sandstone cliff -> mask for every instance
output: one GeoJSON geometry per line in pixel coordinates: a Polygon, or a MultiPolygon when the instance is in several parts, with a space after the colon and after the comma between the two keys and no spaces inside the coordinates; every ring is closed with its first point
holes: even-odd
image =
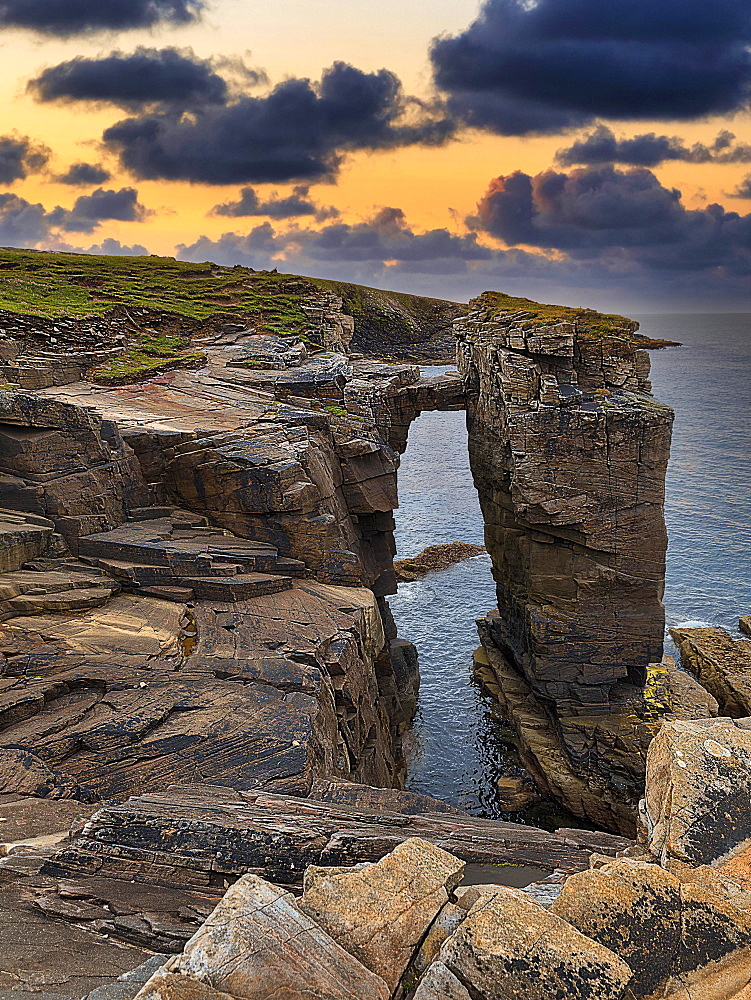
{"type": "Polygon", "coordinates": [[[632,338],[636,325],[622,318],[552,307],[489,293],[472,302],[468,315],[456,323],[459,368],[465,377],[471,464],[482,507],[498,593],[498,610],[479,624],[484,653],[479,672],[506,708],[520,735],[525,761],[541,787],[559,797],[575,814],[612,828],[631,831],[655,713],[644,693],[649,665],[661,662],[664,624],[662,597],[667,539],[663,514],[664,483],[673,413],[650,395],[648,356],[632,338]]]}

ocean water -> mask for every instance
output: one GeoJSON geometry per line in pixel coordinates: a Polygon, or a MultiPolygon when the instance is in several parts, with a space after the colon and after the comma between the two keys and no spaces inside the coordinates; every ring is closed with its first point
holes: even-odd
{"type": "MultiPolygon", "coordinates": [[[[654,395],[674,408],[676,417],[666,489],[666,516],[669,538],[665,598],[667,626],[688,621],[721,625],[737,634],[737,616],[751,612],[751,383],[748,356],[751,340],[751,314],[689,315],[662,314],[637,317],[645,334],[681,342],[683,347],[651,352],[654,395]]],[[[409,746],[409,789],[436,796],[475,814],[495,818],[512,818],[501,811],[493,783],[502,768],[516,764],[512,734],[471,678],[472,653],[478,644],[475,619],[497,604],[489,557],[483,555],[411,583],[402,584],[390,602],[401,636],[415,642],[419,651],[422,680],[418,711],[409,746]]],[[[457,540],[483,543],[483,523],[469,468],[465,415],[461,412],[424,413],[412,426],[400,469],[396,536],[399,558],[418,554],[426,545],[457,540]]],[[[544,806],[513,818],[545,825],[555,824],[556,817],[544,806]]],[[[665,650],[674,651],[668,636],[665,650]]],[[[433,367],[425,373],[447,370],[433,367]]]]}
{"type": "MultiPolygon", "coordinates": [[[[751,364],[751,314],[636,315],[645,334],[681,342],[684,346],[651,352],[653,392],[658,399],[672,406],[676,414],[666,485],[666,522],[669,536],[665,599],[667,626],[689,621],[722,626],[737,636],[738,616],[751,613],[751,364]]],[[[668,637],[667,651],[673,651],[668,637]]]]}

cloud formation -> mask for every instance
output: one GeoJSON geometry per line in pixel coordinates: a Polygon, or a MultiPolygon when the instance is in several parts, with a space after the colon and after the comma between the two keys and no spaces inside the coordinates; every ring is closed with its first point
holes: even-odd
{"type": "Polygon", "coordinates": [[[751,199],[751,172],[741,181],[734,191],[730,193],[731,197],[751,199]]]}
{"type": "Polygon", "coordinates": [[[732,0],[630,0],[485,0],[478,18],[460,35],[439,37],[432,42],[431,55],[437,86],[448,95],[449,109],[467,124],[508,134],[558,131],[587,123],[596,117],[623,119],[690,119],[717,113],[732,112],[748,104],[751,75],[751,6],[732,0]]]}
{"type": "Polygon", "coordinates": [[[0,183],[7,184],[24,179],[29,175],[40,171],[45,167],[50,155],[50,149],[40,144],[35,144],[29,137],[17,135],[0,136],[0,183]]]}
{"type": "Polygon", "coordinates": [[[48,216],[49,225],[66,231],[91,232],[103,221],[116,221],[139,222],[144,220],[148,213],[138,200],[138,192],[133,188],[128,187],[117,190],[107,190],[100,188],[89,195],[84,195],[77,198],[72,209],[55,208],[48,216]]]}
{"type": "Polygon", "coordinates": [[[744,283],[751,267],[751,215],[741,216],[714,204],[700,210],[689,210],[682,204],[680,191],[663,187],[652,172],[644,168],[620,172],[611,166],[575,169],[569,174],[549,170],[532,177],[519,171],[493,180],[478,206],[477,216],[470,221],[477,228],[511,245],[522,244],[564,252],[574,259],[645,271],[706,272],[708,282],[713,280],[711,272],[724,272],[744,283]]]}
{"type": "Polygon", "coordinates": [[[280,197],[275,193],[264,201],[253,187],[245,187],[241,189],[239,200],[216,205],[210,214],[236,218],[243,217],[264,216],[279,219],[313,216],[320,222],[337,216],[339,211],[331,206],[321,206],[310,197],[308,185],[295,186],[290,196],[280,197]]]}
{"type": "Polygon", "coordinates": [[[166,111],[127,119],[105,130],[104,142],[120,155],[123,166],[140,178],[180,180],[214,184],[282,182],[333,179],[347,153],[360,149],[385,149],[417,143],[442,144],[452,135],[452,125],[446,118],[433,116],[421,104],[405,96],[397,76],[386,70],[367,74],[341,61],[324,72],[317,86],[306,79],[287,79],[264,97],[244,96],[226,105],[198,107],[189,117],[166,111]]]}
{"type": "Polygon", "coordinates": [[[95,255],[116,256],[144,256],[149,254],[147,248],[140,244],[127,245],[123,245],[119,240],[111,238],[106,238],[100,244],[92,245],[84,250],[70,248],[74,252],[82,252],[95,255]]]}
{"type": "Polygon", "coordinates": [[[609,163],[618,163],[638,166],[653,167],[670,160],[676,160],[694,163],[728,163],[751,162],[751,145],[737,141],[733,132],[722,130],[711,144],[696,143],[688,147],[681,138],[647,133],[628,138],[617,138],[614,132],[605,125],[599,124],[590,134],[557,152],[556,159],[564,166],[579,164],[595,165],[609,163]]]}
{"type": "Polygon", "coordinates": [[[111,176],[108,170],[100,165],[81,162],[73,163],[65,172],[54,177],[56,182],[72,186],[83,186],[100,185],[109,180],[111,176]]]}
{"type": "Polygon", "coordinates": [[[5,192],[0,194],[0,245],[5,246],[22,247],[33,246],[46,238],[49,231],[49,218],[44,208],[40,203],[34,204],[13,193],[5,192]]]}
{"type": "Polygon", "coordinates": [[[151,28],[159,24],[176,25],[197,21],[205,7],[205,0],[0,0],[0,28],[22,28],[46,35],[67,36],[104,31],[151,28]]]}
{"type": "MultiPolygon", "coordinates": [[[[628,203],[640,200],[638,183],[631,198],[623,192],[620,205],[587,206],[571,192],[569,205],[550,206],[549,213],[566,216],[557,222],[547,221],[548,232],[542,238],[527,222],[522,231],[528,242],[543,246],[538,252],[519,247],[500,248],[481,243],[482,222],[473,220],[477,231],[459,236],[444,229],[420,231],[409,224],[401,208],[384,208],[362,223],[350,225],[338,222],[318,228],[293,226],[283,230],[266,221],[245,233],[227,232],[215,240],[203,235],[192,244],[177,247],[181,259],[245,265],[320,276],[462,300],[490,287],[552,301],[585,303],[607,309],[673,302],[684,307],[689,303],[743,304],[747,293],[748,250],[743,250],[751,221],[713,206],[703,212],[688,212],[681,206],[677,192],[642,194],[644,203],[630,238],[626,236],[628,203]],[[649,200],[655,208],[662,204],[662,220],[650,231],[649,200]],[[651,247],[650,241],[660,230],[674,242],[651,247]]],[[[509,228],[495,219],[485,218],[494,235],[509,228]]],[[[514,175],[513,185],[527,175],[514,175]]],[[[649,192],[649,184],[642,182],[642,192],[649,192]]]]}
{"type": "Polygon", "coordinates": [[[228,94],[227,82],[213,70],[212,61],[198,58],[191,50],[180,51],[174,48],[157,49],[140,47],[132,53],[113,51],[109,55],[96,58],[77,57],[46,69],[28,83],[28,89],[40,102],[62,101],[69,102],[79,101],[109,103],[135,111],[141,108],[162,105],[180,108],[206,103],[220,104],[226,101],[228,94]]]}
{"type": "Polygon", "coordinates": [[[405,214],[401,209],[385,207],[365,222],[351,224],[338,222],[329,224],[319,229],[294,227],[285,231],[276,231],[269,221],[254,228],[246,236],[227,232],[215,242],[204,236],[191,245],[178,247],[180,254],[188,259],[206,259],[205,255],[213,253],[218,262],[263,262],[279,256],[288,259],[290,255],[319,264],[333,263],[339,266],[349,264],[366,264],[383,268],[387,262],[396,262],[424,273],[443,273],[447,270],[466,270],[467,262],[492,260],[493,250],[480,244],[475,233],[456,235],[443,228],[418,233],[408,225],[405,214]]]}

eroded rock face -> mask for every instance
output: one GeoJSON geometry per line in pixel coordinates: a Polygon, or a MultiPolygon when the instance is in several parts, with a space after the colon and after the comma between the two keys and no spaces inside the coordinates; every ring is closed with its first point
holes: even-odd
{"type": "Polygon", "coordinates": [[[742,728],[731,720],[719,718],[703,722],[665,721],[650,747],[646,796],[640,811],[643,837],[650,851],[668,870],[678,862],[696,867],[703,865],[723,866],[743,857],[751,845],[751,729],[742,728]]]}
{"type": "Polygon", "coordinates": [[[304,893],[298,906],[364,965],[383,978],[392,991],[396,988],[427,928],[449,900],[449,895],[461,881],[464,865],[451,855],[415,837],[404,842],[379,863],[351,869],[308,868],[305,877],[304,893]]]}
{"type": "MultiPolygon", "coordinates": [[[[661,661],[664,618],[662,603],[666,542],[663,512],[664,486],[673,412],[649,396],[647,353],[636,349],[632,336],[635,325],[622,320],[604,334],[584,318],[558,322],[535,319],[535,313],[508,310],[490,294],[473,301],[469,315],[456,323],[459,365],[466,382],[471,464],[485,519],[487,546],[493,560],[500,612],[484,621],[480,635],[489,657],[505,661],[495,673],[500,688],[514,686],[507,676],[516,674],[528,692],[526,715],[535,717],[537,728],[548,728],[560,758],[552,772],[546,754],[526,741],[528,766],[544,789],[552,791],[576,813],[617,829],[631,830],[651,732],[642,692],[649,664],[661,661]]],[[[525,741],[516,711],[510,716],[525,741]]]]}
{"type": "Polygon", "coordinates": [[[216,997],[216,991],[246,1000],[267,1000],[274,995],[287,998],[308,997],[312,1000],[388,1000],[389,992],[384,982],[361,965],[297,907],[290,895],[253,875],[246,875],[234,885],[199,932],[191,939],[182,955],[168,962],[138,994],[139,1000],[165,1000],[169,997],[196,995],[173,992],[179,980],[184,978],[210,988],[208,994],[199,992],[198,996],[216,997]]]}

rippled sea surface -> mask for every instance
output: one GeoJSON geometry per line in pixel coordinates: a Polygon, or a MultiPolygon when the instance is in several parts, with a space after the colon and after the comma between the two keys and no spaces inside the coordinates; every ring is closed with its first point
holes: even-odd
{"type": "Polygon", "coordinates": [[[666,519],[669,537],[665,600],[667,625],[691,621],[719,625],[737,634],[738,615],[751,613],[751,364],[751,314],[637,316],[644,334],[682,342],[682,347],[650,352],[654,395],[674,408],[676,416],[666,487],[666,519]]]}
{"type": "MultiPolygon", "coordinates": [[[[667,485],[666,512],[669,540],[665,603],[667,625],[688,621],[718,624],[735,632],[739,614],[751,613],[751,380],[748,361],[751,344],[751,315],[662,315],[638,316],[643,334],[682,342],[683,347],[651,352],[655,396],[675,408],[676,420],[667,485]]],[[[423,684],[410,752],[409,788],[438,797],[478,815],[505,819],[494,793],[494,777],[514,759],[512,735],[471,679],[472,653],[478,643],[475,620],[497,604],[488,556],[481,556],[405,585],[390,601],[401,635],[417,644],[423,684]]],[[[482,519],[469,468],[464,413],[426,413],[413,424],[399,474],[400,509],[396,512],[398,557],[417,555],[426,545],[457,540],[483,543],[482,519]]],[[[528,821],[549,825],[543,808],[524,815],[528,821]]]]}

